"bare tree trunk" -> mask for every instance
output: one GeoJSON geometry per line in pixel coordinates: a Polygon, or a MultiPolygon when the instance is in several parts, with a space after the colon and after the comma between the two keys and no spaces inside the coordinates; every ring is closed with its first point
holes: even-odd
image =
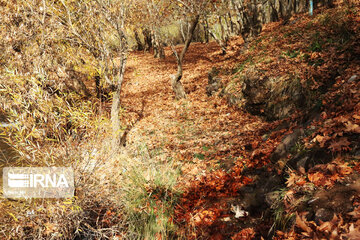
{"type": "Polygon", "coordinates": [[[182,20],[180,22],[180,31],[183,43],[185,43],[186,39],[185,29],[184,28],[184,24],[182,20]]]}
{"type": "Polygon", "coordinates": [[[206,19],[204,24],[203,22],[204,35],[204,39],[205,43],[209,43],[209,28],[207,19],[206,19]]]}
{"type": "Polygon", "coordinates": [[[165,59],[165,52],[163,44],[164,43],[160,41],[158,44],[159,50],[159,58],[161,59],[165,59]]]}
{"type": "Polygon", "coordinates": [[[220,47],[222,52],[221,51],[221,55],[226,55],[226,51],[228,44],[229,39],[229,35],[227,31],[225,29],[223,25],[221,16],[218,17],[219,26],[220,24],[221,34],[220,32],[221,36],[219,38],[212,30],[208,29],[209,33],[216,41],[220,47]]]}
{"type": "Polygon", "coordinates": [[[162,43],[159,32],[159,29],[154,28],[153,33],[153,38],[154,56],[156,58],[161,58],[161,59],[165,58],[165,53],[163,45],[163,41],[162,43]]]}
{"type": "Polygon", "coordinates": [[[226,19],[229,26],[230,24],[230,27],[228,27],[228,31],[230,28],[230,32],[233,34],[235,32],[234,28],[235,29],[231,14],[230,15],[230,11],[227,15],[227,19],[225,16],[225,21],[226,19]]]}
{"type": "Polygon", "coordinates": [[[145,51],[150,51],[150,50],[152,46],[152,41],[151,32],[147,29],[143,29],[142,31],[144,38],[145,45],[144,50],[145,51]]]}
{"type": "Polygon", "coordinates": [[[186,94],[183,86],[181,82],[182,74],[183,70],[182,66],[184,57],[192,40],[196,26],[197,26],[199,19],[199,15],[196,15],[191,21],[189,27],[186,38],[185,45],[181,52],[179,57],[177,52],[173,46],[172,47],[173,52],[177,60],[177,72],[175,75],[171,75],[171,84],[173,88],[173,90],[175,94],[175,98],[178,100],[184,98],[186,98],[186,94]]]}
{"type": "Polygon", "coordinates": [[[121,130],[121,124],[119,116],[121,104],[120,100],[120,96],[122,88],[122,83],[123,83],[126,65],[127,59],[128,47],[127,40],[124,33],[123,34],[122,30],[118,29],[121,44],[120,53],[120,62],[118,74],[117,79],[116,89],[114,93],[113,98],[111,112],[111,120],[113,135],[113,146],[115,149],[119,147],[122,139],[122,135],[124,134],[121,130]]]}
{"type": "Polygon", "coordinates": [[[279,19],[280,17],[278,12],[272,0],[269,0],[269,3],[272,10],[271,17],[270,21],[276,22],[274,21],[279,21],[279,19]]]}
{"type": "Polygon", "coordinates": [[[138,33],[137,30],[134,30],[134,35],[136,42],[137,46],[137,50],[140,51],[144,49],[144,47],[142,41],[141,41],[138,33]]]}
{"type": "Polygon", "coordinates": [[[113,135],[113,145],[116,149],[118,147],[120,142],[121,136],[121,125],[119,117],[120,109],[120,99],[121,87],[118,85],[115,92],[114,91],[113,98],[111,112],[111,120],[113,135]]]}

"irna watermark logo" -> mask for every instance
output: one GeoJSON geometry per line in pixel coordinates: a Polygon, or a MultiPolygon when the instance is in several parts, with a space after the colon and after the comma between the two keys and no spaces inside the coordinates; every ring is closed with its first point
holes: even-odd
{"type": "Polygon", "coordinates": [[[73,197],[74,193],[74,174],[72,168],[54,167],[37,168],[15,167],[3,168],[3,191],[4,197],[11,198],[66,198],[73,197]]]}

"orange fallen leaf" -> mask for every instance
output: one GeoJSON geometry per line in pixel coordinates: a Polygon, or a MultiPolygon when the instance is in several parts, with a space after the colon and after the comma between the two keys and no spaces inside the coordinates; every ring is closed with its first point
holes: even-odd
{"type": "Polygon", "coordinates": [[[350,122],[346,122],[348,123],[345,123],[346,128],[345,131],[348,132],[360,133],[360,126],[358,124],[354,124],[350,122]]]}
{"type": "Polygon", "coordinates": [[[308,179],[313,183],[318,186],[324,184],[324,183],[326,179],[325,175],[323,173],[319,172],[314,172],[316,173],[309,173],[308,175],[308,179]]]}
{"type": "Polygon", "coordinates": [[[311,233],[312,231],[312,229],[307,225],[303,219],[304,218],[297,214],[296,212],[296,226],[297,226],[301,229],[307,233],[311,233]]]}
{"type": "Polygon", "coordinates": [[[349,145],[352,144],[348,141],[347,137],[342,137],[344,138],[341,138],[337,141],[332,142],[332,143],[329,147],[329,149],[333,152],[339,152],[343,150],[350,150],[350,149],[349,145]]]}

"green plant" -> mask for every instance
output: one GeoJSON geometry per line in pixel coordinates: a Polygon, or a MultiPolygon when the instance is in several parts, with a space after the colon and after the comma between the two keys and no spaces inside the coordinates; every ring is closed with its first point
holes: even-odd
{"type": "Polygon", "coordinates": [[[161,150],[157,148],[158,154],[153,157],[145,143],[140,145],[139,150],[136,157],[140,157],[141,161],[139,162],[132,160],[121,163],[126,167],[126,171],[123,175],[123,180],[121,190],[121,200],[124,206],[124,213],[126,220],[128,236],[133,239],[166,239],[177,229],[171,219],[175,205],[181,192],[175,188],[180,171],[175,165],[172,159],[167,158],[166,160],[160,161],[161,150]]]}
{"type": "MultiPolygon", "coordinates": [[[[254,64],[253,60],[253,56],[250,55],[246,60],[241,63],[236,64],[236,65],[233,69],[232,71],[234,75],[235,74],[239,73],[243,71],[246,65],[247,64],[249,63],[250,65],[254,64]]],[[[237,75],[236,76],[237,78],[237,75]]]]}
{"type": "Polygon", "coordinates": [[[284,203],[283,203],[285,195],[287,191],[287,187],[282,189],[278,189],[280,190],[274,192],[274,195],[277,196],[272,206],[271,205],[271,209],[273,209],[273,220],[274,222],[269,232],[276,232],[277,230],[284,231],[288,228],[292,221],[293,221],[295,214],[288,212],[285,211],[284,203]]]}
{"type": "Polygon", "coordinates": [[[205,145],[203,147],[202,145],[202,149],[205,151],[207,151],[211,148],[210,147],[205,145]]]}
{"type": "Polygon", "coordinates": [[[282,53],[290,58],[296,58],[300,53],[300,51],[294,50],[290,51],[292,50],[288,50],[285,52],[282,53]]]}
{"type": "Polygon", "coordinates": [[[194,158],[201,159],[199,160],[204,160],[205,156],[204,154],[200,153],[195,153],[194,156],[194,158]]]}
{"type": "Polygon", "coordinates": [[[317,31],[312,37],[312,41],[309,47],[309,51],[316,52],[321,52],[323,47],[323,42],[321,37],[319,33],[317,31]]]}

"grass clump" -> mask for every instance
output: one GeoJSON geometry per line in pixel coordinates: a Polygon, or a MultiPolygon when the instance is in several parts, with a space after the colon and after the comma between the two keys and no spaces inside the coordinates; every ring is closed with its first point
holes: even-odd
{"type": "Polygon", "coordinates": [[[177,179],[180,174],[180,169],[174,165],[173,159],[167,159],[164,161],[159,161],[159,156],[152,158],[146,146],[142,145],[134,159],[126,164],[123,176],[124,177],[121,195],[123,196],[122,200],[124,204],[124,209],[126,216],[126,220],[128,227],[128,234],[137,239],[168,239],[168,237],[174,235],[176,228],[172,220],[173,211],[180,193],[175,187],[177,179]]]}

